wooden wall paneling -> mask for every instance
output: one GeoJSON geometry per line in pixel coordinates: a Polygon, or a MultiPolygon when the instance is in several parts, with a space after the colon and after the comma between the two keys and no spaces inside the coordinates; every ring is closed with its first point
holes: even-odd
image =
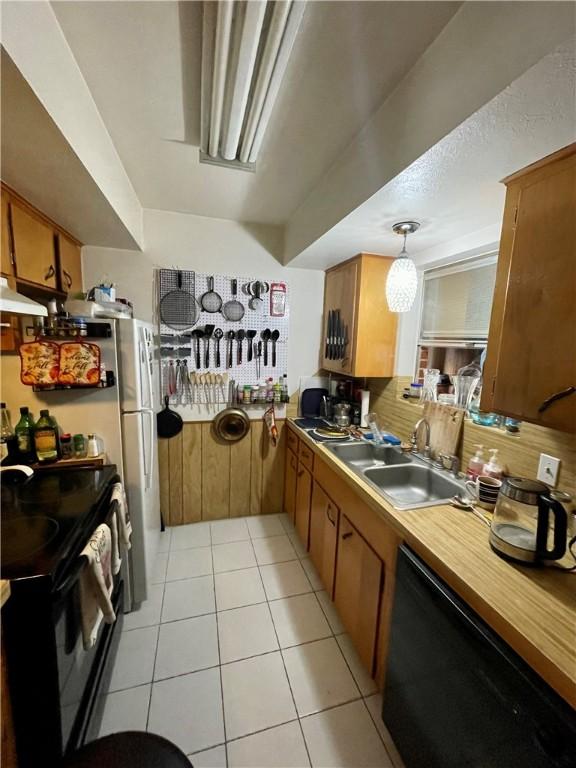
{"type": "Polygon", "coordinates": [[[182,508],[182,493],[183,489],[182,478],[182,433],[168,440],[169,485],[170,509],[170,525],[179,525],[183,523],[182,508]]]}
{"type": "Polygon", "coordinates": [[[158,439],[157,443],[158,447],[159,473],[160,497],[160,508],[162,519],[165,525],[171,525],[170,510],[170,488],[169,465],[169,443],[168,439],[158,439]]]}
{"type": "Polygon", "coordinates": [[[207,520],[227,518],[230,514],[230,445],[219,441],[215,438],[212,429],[212,422],[201,424],[202,436],[202,519],[207,520]]]}
{"type": "Polygon", "coordinates": [[[276,447],[273,446],[267,434],[267,428],[263,427],[262,445],[263,449],[262,470],[262,495],[261,514],[276,514],[282,512],[283,506],[284,479],[285,446],[286,442],[285,427],[285,421],[277,421],[278,439],[276,447]]]}
{"type": "Polygon", "coordinates": [[[251,514],[250,508],[252,473],[252,446],[251,432],[240,441],[230,446],[230,502],[229,511],[230,517],[242,517],[251,514]]]}
{"type": "Polygon", "coordinates": [[[251,422],[251,481],[250,510],[249,514],[254,515],[259,515],[262,511],[262,490],[263,468],[263,452],[264,426],[263,421],[260,420],[251,422]]]}
{"type": "Polygon", "coordinates": [[[182,523],[191,523],[200,521],[202,517],[202,435],[201,423],[184,423],[182,434],[182,523]]]}

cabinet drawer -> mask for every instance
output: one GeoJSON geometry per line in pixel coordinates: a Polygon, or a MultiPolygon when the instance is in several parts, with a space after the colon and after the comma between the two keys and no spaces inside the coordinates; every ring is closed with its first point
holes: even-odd
{"type": "Polygon", "coordinates": [[[287,434],[287,445],[297,456],[298,452],[298,448],[299,440],[295,433],[288,427],[287,434]]]}
{"type": "Polygon", "coordinates": [[[299,441],[299,458],[301,463],[311,471],[313,471],[314,455],[313,451],[307,446],[303,442],[299,441]]]}

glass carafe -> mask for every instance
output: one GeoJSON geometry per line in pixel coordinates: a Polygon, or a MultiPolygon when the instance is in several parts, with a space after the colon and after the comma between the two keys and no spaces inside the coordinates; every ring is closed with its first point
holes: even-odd
{"type": "Polygon", "coordinates": [[[540,481],[518,478],[507,478],[503,483],[495,508],[490,533],[490,544],[495,551],[506,558],[527,563],[534,563],[544,560],[558,560],[564,555],[567,545],[567,529],[568,515],[562,504],[551,496],[548,487],[540,481]]]}

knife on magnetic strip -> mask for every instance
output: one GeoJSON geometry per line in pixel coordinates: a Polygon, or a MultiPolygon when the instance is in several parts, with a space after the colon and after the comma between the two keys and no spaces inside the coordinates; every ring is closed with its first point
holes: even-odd
{"type": "Polygon", "coordinates": [[[325,354],[325,358],[329,360],[330,345],[331,323],[331,317],[332,313],[329,309],[327,319],[326,337],[325,354]]]}
{"type": "Polygon", "coordinates": [[[340,359],[341,334],[341,322],[340,311],[339,308],[336,312],[336,318],[335,341],[335,352],[334,359],[340,359]]]}

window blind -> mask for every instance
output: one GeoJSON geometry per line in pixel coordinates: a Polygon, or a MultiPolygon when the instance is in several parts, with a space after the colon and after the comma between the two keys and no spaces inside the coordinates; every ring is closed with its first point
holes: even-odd
{"type": "Polygon", "coordinates": [[[421,329],[421,341],[436,339],[473,342],[487,339],[496,274],[497,255],[493,254],[480,260],[469,261],[425,273],[424,278],[423,307],[421,329]]]}

